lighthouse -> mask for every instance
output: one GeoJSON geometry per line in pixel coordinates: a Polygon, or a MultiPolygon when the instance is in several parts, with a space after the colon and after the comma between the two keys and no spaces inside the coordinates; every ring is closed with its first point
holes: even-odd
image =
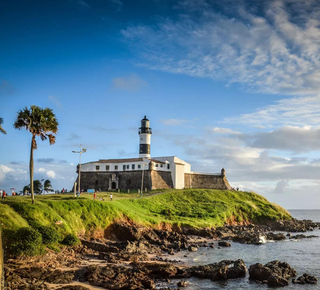
{"type": "Polygon", "coordinates": [[[141,121],[141,126],[139,129],[139,157],[146,158],[151,158],[150,153],[150,147],[152,130],[150,127],[150,123],[148,119],[147,119],[145,115],[144,117],[141,121]]]}

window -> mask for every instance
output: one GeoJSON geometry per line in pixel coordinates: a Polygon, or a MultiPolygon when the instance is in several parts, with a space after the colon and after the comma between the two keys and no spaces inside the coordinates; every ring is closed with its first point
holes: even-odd
{"type": "Polygon", "coordinates": [[[161,164],[160,167],[163,167],[163,164],[161,164]]]}
{"type": "Polygon", "coordinates": [[[138,169],[141,169],[141,165],[139,163],[138,165],[138,169]]]}
{"type": "Polygon", "coordinates": [[[158,167],[158,164],[156,164],[156,167],[158,167]]]}
{"type": "Polygon", "coordinates": [[[109,171],[110,168],[109,165],[106,165],[106,171],[109,171]]]}
{"type": "Polygon", "coordinates": [[[170,164],[167,164],[167,169],[170,169],[170,164]]]}
{"type": "Polygon", "coordinates": [[[126,169],[126,165],[123,165],[123,171],[127,170],[126,169]]]}
{"type": "Polygon", "coordinates": [[[132,170],[136,169],[135,168],[135,164],[132,164],[132,170]]]}
{"type": "Polygon", "coordinates": [[[129,169],[130,166],[128,164],[126,168],[129,169]]]}
{"type": "Polygon", "coordinates": [[[115,165],[115,170],[118,170],[118,165],[115,165]]]}
{"type": "Polygon", "coordinates": [[[97,165],[96,168],[96,170],[99,170],[100,168],[101,167],[97,165]]]}

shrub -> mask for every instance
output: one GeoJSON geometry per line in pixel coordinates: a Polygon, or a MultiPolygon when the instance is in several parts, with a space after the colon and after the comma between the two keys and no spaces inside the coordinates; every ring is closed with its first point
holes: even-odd
{"type": "Polygon", "coordinates": [[[19,229],[13,234],[13,235],[9,245],[10,253],[17,256],[26,255],[31,256],[40,254],[42,249],[42,237],[40,233],[36,230],[28,227],[23,227],[19,229]]]}
{"type": "Polygon", "coordinates": [[[76,236],[72,234],[68,234],[63,240],[61,243],[68,246],[72,246],[76,245],[80,243],[80,241],[77,236],[76,236]]]}
{"type": "Polygon", "coordinates": [[[55,228],[48,226],[38,226],[36,229],[39,231],[42,236],[43,245],[44,244],[49,244],[57,242],[60,240],[60,236],[58,232],[55,228]]]}

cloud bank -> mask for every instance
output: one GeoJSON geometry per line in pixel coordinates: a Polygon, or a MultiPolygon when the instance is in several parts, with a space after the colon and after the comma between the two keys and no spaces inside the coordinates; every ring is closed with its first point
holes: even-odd
{"type": "Polygon", "coordinates": [[[129,26],[121,32],[124,38],[139,57],[137,63],[149,68],[173,73],[221,80],[229,84],[237,83],[242,85],[245,90],[264,93],[304,95],[309,94],[317,94],[320,90],[320,31],[320,2],[312,0],[302,2],[291,0],[257,1],[223,1],[223,5],[209,1],[181,1],[175,8],[178,14],[174,17],[161,19],[154,26],[149,25],[129,26]]]}

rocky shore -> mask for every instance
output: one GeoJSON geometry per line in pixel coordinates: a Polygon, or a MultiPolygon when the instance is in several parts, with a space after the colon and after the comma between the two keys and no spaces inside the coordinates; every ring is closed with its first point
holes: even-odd
{"type": "Polygon", "coordinates": [[[258,283],[270,286],[286,286],[290,283],[307,284],[316,284],[318,279],[306,273],[298,273],[290,265],[283,261],[274,260],[264,265],[258,263],[248,266],[241,259],[233,260],[225,260],[207,265],[195,266],[186,265],[173,257],[177,252],[195,252],[201,247],[232,247],[232,242],[237,242],[245,244],[259,244],[267,240],[273,240],[298,239],[311,237],[316,239],[316,235],[294,235],[290,233],[313,231],[320,227],[320,223],[316,223],[307,220],[299,221],[294,219],[290,221],[280,221],[263,225],[228,225],[221,227],[206,229],[180,228],[167,230],[159,229],[152,229],[123,222],[114,223],[105,230],[104,239],[82,239],[82,244],[73,248],[65,247],[59,253],[49,250],[42,257],[7,259],[5,265],[5,289],[76,289],[80,290],[89,289],[170,289],[168,288],[161,288],[164,282],[178,279],[175,289],[188,286],[188,278],[193,277],[215,281],[243,278],[248,274],[250,279],[258,283]]]}

